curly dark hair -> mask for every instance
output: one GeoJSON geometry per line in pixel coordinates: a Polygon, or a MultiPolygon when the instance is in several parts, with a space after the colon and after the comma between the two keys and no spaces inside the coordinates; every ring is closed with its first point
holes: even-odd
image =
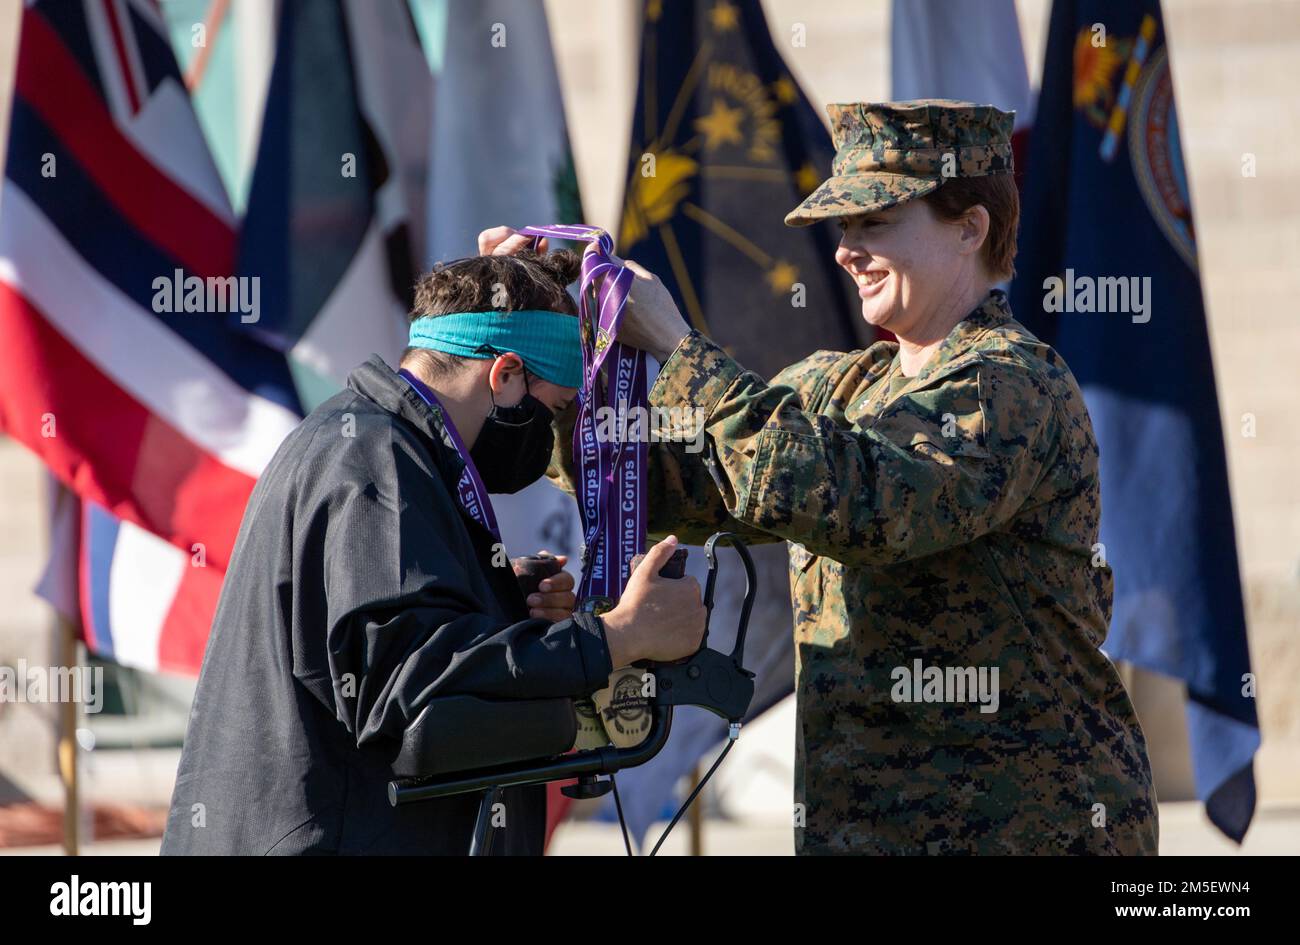
{"type": "MultiPolygon", "coordinates": [[[[428,316],[437,316],[461,312],[498,311],[508,312],[535,309],[563,312],[577,316],[577,305],[566,289],[580,275],[581,257],[569,249],[543,254],[525,251],[511,255],[477,256],[438,264],[419,279],[415,287],[413,308],[409,315],[411,321],[428,316]]],[[[459,371],[468,359],[428,349],[407,347],[402,356],[402,367],[418,363],[431,378],[459,371]]]]}

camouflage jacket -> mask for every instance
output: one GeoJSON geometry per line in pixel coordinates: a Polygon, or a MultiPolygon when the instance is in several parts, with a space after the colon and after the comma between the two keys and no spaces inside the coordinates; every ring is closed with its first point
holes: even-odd
{"type": "Polygon", "coordinates": [[[665,363],[649,397],[653,406],[699,408],[704,418],[704,450],[691,454],[680,442],[651,445],[649,531],[698,542],[723,527],[755,541],[788,540],[794,621],[798,715],[795,780],[796,847],[800,853],[1156,853],[1156,800],[1142,730],[1119,676],[1100,648],[1108,631],[1113,579],[1099,547],[1098,449],[1079,388],[1061,357],[1012,318],[1003,293],[995,291],[953,330],[919,374],[891,393],[889,378],[898,345],[883,341],[862,352],[817,352],[765,383],[694,331],[665,363]]]}

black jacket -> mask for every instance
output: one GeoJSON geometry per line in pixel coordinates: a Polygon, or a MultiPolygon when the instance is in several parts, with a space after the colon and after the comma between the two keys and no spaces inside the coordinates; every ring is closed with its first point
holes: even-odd
{"type": "MultiPolygon", "coordinates": [[[[454,488],[463,467],[438,413],[376,355],[352,372],[346,389],[324,403],[288,436],[255,486],[244,516],[205,653],[162,847],[163,854],[434,853],[461,854],[468,850],[478,799],[472,795],[391,808],[384,792],[404,729],[432,697],[454,694],[523,698],[585,696],[604,686],[612,669],[600,620],[583,614],[555,624],[527,617],[527,608],[511,568],[492,566],[494,537],[461,509],[454,488]]],[[[506,829],[496,837],[496,852],[541,853],[544,825],[544,789],[532,786],[506,792],[506,829]]]]}

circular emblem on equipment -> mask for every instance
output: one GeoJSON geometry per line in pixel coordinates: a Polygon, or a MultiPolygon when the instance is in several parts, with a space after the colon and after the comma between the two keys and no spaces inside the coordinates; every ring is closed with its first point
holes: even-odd
{"type": "Polygon", "coordinates": [[[609,687],[594,694],[593,700],[600,712],[600,718],[612,744],[621,748],[632,747],[640,743],[648,732],[651,723],[650,700],[643,694],[644,682],[641,670],[634,667],[628,667],[614,673],[609,687]]]}
{"type": "Polygon", "coordinates": [[[1140,190],[1158,226],[1189,267],[1197,269],[1194,232],[1187,175],[1182,153],[1173,90],[1166,48],[1162,46],[1151,55],[1134,88],[1129,121],[1129,148],[1134,173],[1140,190]]]}

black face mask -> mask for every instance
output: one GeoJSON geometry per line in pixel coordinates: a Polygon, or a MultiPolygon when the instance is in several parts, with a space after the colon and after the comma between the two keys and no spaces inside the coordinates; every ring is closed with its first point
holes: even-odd
{"type": "Polygon", "coordinates": [[[494,404],[469,453],[487,490],[492,493],[509,494],[518,492],[543,476],[549,464],[554,444],[552,424],[553,411],[527,392],[518,405],[506,407],[494,404]]]}

